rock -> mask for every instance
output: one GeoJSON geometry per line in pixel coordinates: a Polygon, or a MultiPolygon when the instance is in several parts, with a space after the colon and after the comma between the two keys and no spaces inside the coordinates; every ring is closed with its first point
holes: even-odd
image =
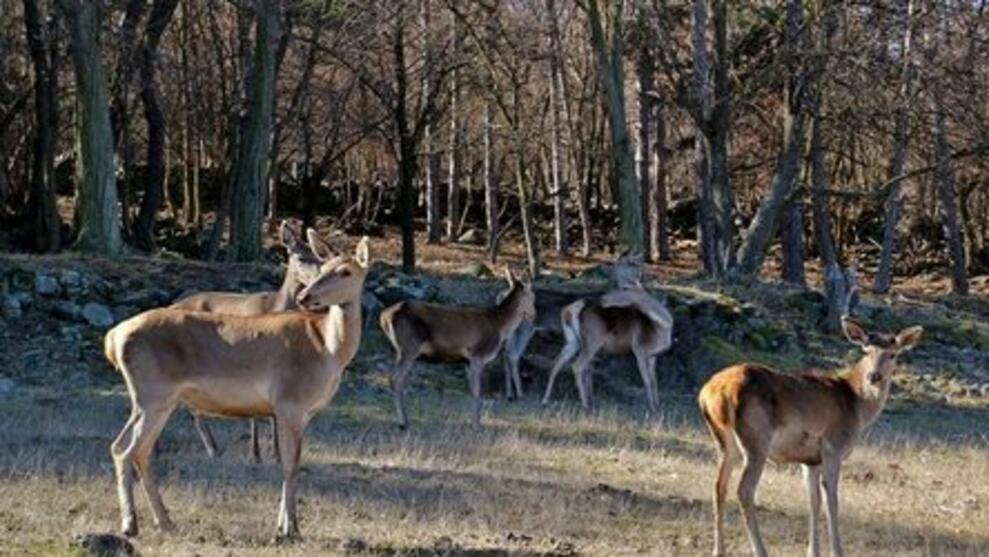
{"type": "Polygon", "coordinates": [[[15,389],[16,385],[12,379],[6,378],[0,378],[0,396],[10,395],[15,389]]]}
{"type": "Polygon", "coordinates": [[[482,262],[473,262],[462,268],[460,273],[464,275],[477,278],[492,277],[493,274],[490,268],[482,262]]]}
{"type": "Polygon", "coordinates": [[[82,310],[82,316],[88,323],[94,326],[104,328],[111,326],[114,322],[114,317],[110,310],[105,306],[91,302],[85,305],[82,310]]]}
{"type": "Polygon", "coordinates": [[[38,294],[45,296],[54,296],[59,293],[60,289],[58,281],[52,276],[44,274],[36,274],[34,280],[34,291],[38,294]]]}
{"type": "Polygon", "coordinates": [[[148,309],[168,304],[171,298],[170,294],[162,290],[156,289],[146,289],[127,293],[120,296],[115,297],[115,301],[123,306],[134,306],[141,309],[148,309]]]}
{"type": "Polygon", "coordinates": [[[58,281],[62,286],[68,289],[82,287],[82,277],[79,272],[72,270],[64,270],[59,273],[58,281]]]}
{"type": "Polygon", "coordinates": [[[23,313],[23,307],[18,297],[11,295],[3,295],[0,299],[0,315],[8,319],[16,319],[22,317],[23,313]]]}
{"type": "Polygon", "coordinates": [[[122,305],[113,307],[113,314],[115,322],[119,322],[128,318],[141,312],[141,308],[131,305],[122,305]]]}
{"type": "Polygon", "coordinates": [[[79,343],[82,339],[82,332],[78,326],[64,326],[59,329],[59,332],[62,338],[68,342],[73,343],[79,343]]]}
{"type": "Polygon", "coordinates": [[[129,556],[138,555],[133,545],[126,537],[111,533],[88,533],[75,536],[69,546],[75,548],[82,549],[84,555],[96,557],[110,557],[129,556]]]}
{"type": "Polygon", "coordinates": [[[60,319],[76,321],[79,320],[82,314],[82,310],[78,304],[67,300],[55,300],[51,306],[51,313],[60,319]]]}
{"type": "Polygon", "coordinates": [[[460,235],[457,240],[459,243],[470,244],[478,244],[480,239],[477,230],[472,228],[467,230],[460,235]]]}

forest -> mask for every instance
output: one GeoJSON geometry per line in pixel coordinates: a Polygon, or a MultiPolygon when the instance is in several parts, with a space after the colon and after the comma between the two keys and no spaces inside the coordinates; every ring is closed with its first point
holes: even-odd
{"type": "Polygon", "coordinates": [[[696,258],[701,273],[760,274],[767,253],[778,253],[783,279],[802,285],[806,260],[819,259],[822,268],[855,262],[872,276],[872,291],[888,292],[893,277],[944,270],[959,295],[989,265],[986,172],[987,29],[984,2],[960,2],[616,2],[419,0],[415,2],[130,0],[113,4],[87,0],[9,0],[2,16],[3,87],[0,91],[0,209],[7,249],[46,252],[70,249],[106,254],[167,249],[197,258],[248,261],[261,257],[264,223],[290,215],[310,225],[327,214],[335,228],[375,235],[392,226],[401,230],[403,267],[416,265],[416,232],[429,244],[471,239],[485,244],[493,262],[505,234],[524,241],[529,270],[538,273],[543,253],[573,254],[633,250],[664,262],[679,252],[696,258]]]}

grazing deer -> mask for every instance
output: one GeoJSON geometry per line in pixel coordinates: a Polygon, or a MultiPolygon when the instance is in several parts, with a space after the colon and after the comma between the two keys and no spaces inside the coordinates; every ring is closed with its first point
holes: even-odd
{"type": "Polygon", "coordinates": [[[565,339],[565,343],[553,365],[542,404],[547,404],[550,400],[557,375],[568,362],[574,361],[572,368],[583,408],[590,411],[593,406],[593,383],[591,361],[601,349],[611,355],[634,354],[645,388],[650,414],[658,411],[659,397],[655,366],[657,356],[672,345],[673,318],[667,309],[636,284],[608,293],[596,300],[579,300],[565,307],[561,313],[561,323],[565,339]]]}
{"type": "Polygon", "coordinates": [[[838,524],[838,484],[841,464],[865,430],[879,415],[887,399],[898,356],[918,344],[924,329],[918,326],[907,328],[895,335],[867,332],[856,322],[846,317],[842,321],[843,332],[849,341],[862,347],[865,355],[856,363],[836,374],[811,373],[783,374],[755,364],[741,364],[730,367],[714,375],[699,392],[698,404],[719,452],[718,472],[714,487],[714,555],[723,555],[723,519],[726,491],[733,469],[741,462],[744,466],[738,490],[744,521],[754,554],[761,557],[767,554],[758,529],[754,500],[757,486],[767,459],[780,463],[798,463],[802,465],[810,505],[808,555],[819,556],[818,528],[821,491],[825,497],[832,556],[842,555],[838,524]]]}
{"type": "MultiPolygon", "coordinates": [[[[247,316],[267,314],[294,310],[298,308],[295,297],[305,285],[302,276],[311,277],[318,273],[319,261],[308,246],[302,241],[289,225],[288,221],[283,221],[280,227],[280,242],[288,251],[288,263],[284,280],[278,291],[246,294],[222,292],[201,292],[184,297],[170,307],[178,309],[247,316]]],[[[217,453],[215,439],[207,423],[203,422],[197,414],[193,413],[194,422],[209,456],[215,457],[217,453]]],[[[257,424],[255,419],[251,419],[251,452],[253,460],[257,463],[261,461],[257,424]]],[[[276,426],[272,422],[272,444],[277,459],[278,452],[276,426]]]]}
{"type": "MultiPolygon", "coordinates": [[[[504,356],[506,396],[510,400],[517,396],[521,398],[524,394],[519,368],[520,360],[533,336],[539,331],[548,331],[562,333],[560,316],[564,308],[577,300],[601,295],[605,292],[589,293],[583,295],[547,290],[535,289],[535,304],[536,316],[534,320],[524,320],[504,343],[504,356]]],[[[642,274],[643,259],[641,254],[623,254],[613,264],[609,272],[609,281],[612,289],[623,288],[631,284],[637,284],[642,274]]]]}
{"type": "MultiPolygon", "coordinates": [[[[279,536],[298,535],[295,489],[303,434],[309,420],[335,395],[344,371],[358,350],[361,336],[361,296],[369,262],[367,238],[358,243],[355,257],[343,255],[323,260],[318,275],[295,298],[302,311],[250,316],[195,312],[166,308],[148,311],[119,324],[105,336],[105,355],[124,377],[133,408],[130,417],[111,447],[117,478],[123,534],[134,536],[139,530],[132,496],[135,469],[145,490],[156,525],[166,530],[171,524],[155,483],[151,462],[153,445],[176,405],[185,404],[200,413],[228,417],[274,417],[276,421],[283,481],[278,521],[279,536]]],[[[311,245],[317,243],[318,236],[310,229],[308,233],[311,245]]]]}
{"type": "Polygon", "coordinates": [[[404,404],[404,393],[413,363],[421,355],[456,360],[466,360],[468,364],[468,379],[474,406],[473,421],[476,426],[480,426],[482,372],[487,364],[496,357],[504,342],[524,320],[535,319],[534,295],[530,283],[517,280],[510,271],[505,270],[510,289],[495,306],[487,308],[459,308],[414,301],[399,302],[383,310],[378,322],[395,349],[395,363],[391,379],[393,393],[400,428],[408,428],[408,419],[404,404]]]}

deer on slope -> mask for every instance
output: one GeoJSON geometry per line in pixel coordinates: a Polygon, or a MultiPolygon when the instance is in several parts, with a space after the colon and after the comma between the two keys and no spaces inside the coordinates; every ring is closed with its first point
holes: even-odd
{"type": "Polygon", "coordinates": [[[462,308],[415,301],[400,302],[382,310],[378,323],[394,348],[395,360],[391,380],[399,427],[408,428],[408,419],[404,403],[404,394],[413,364],[419,356],[423,355],[450,360],[466,360],[468,364],[468,381],[473,404],[473,421],[476,427],[480,425],[481,402],[481,380],[484,367],[497,356],[503,344],[523,321],[535,319],[534,295],[530,283],[520,281],[506,269],[509,290],[494,307],[482,308],[462,308]]]}
{"type": "MultiPolygon", "coordinates": [[[[331,400],[337,390],[345,369],[357,352],[361,337],[361,296],[369,264],[368,240],[364,237],[358,245],[354,256],[341,255],[322,260],[318,275],[295,297],[301,311],[251,316],[240,316],[165,308],[144,312],[118,325],[105,335],[105,356],[124,376],[133,412],[111,447],[116,473],[123,534],[134,536],[139,531],[133,498],[135,470],[148,498],[155,523],[164,530],[172,525],[157,488],[152,467],[153,446],[173,410],[181,403],[200,413],[228,417],[275,417],[283,480],[277,527],[280,536],[298,535],[295,491],[303,434],[310,419],[331,400]]],[[[311,245],[318,237],[311,228],[308,232],[311,245]]]]}
{"type": "Polygon", "coordinates": [[[755,364],[734,365],[715,374],[704,386],[698,396],[699,407],[717,448],[719,458],[713,498],[714,518],[714,555],[724,555],[723,520],[726,492],[733,470],[742,463],[743,469],[737,492],[752,551],[758,557],[766,555],[755,512],[755,493],[767,459],[780,463],[801,463],[810,506],[808,556],[819,556],[818,527],[822,490],[824,495],[832,556],[843,555],[838,525],[838,487],[841,465],[868,426],[879,416],[889,395],[891,381],[900,355],[914,347],[920,340],[924,329],[918,326],[907,328],[894,335],[868,332],[858,323],[845,316],[841,325],[846,338],[863,349],[864,354],[856,363],[835,374],[808,372],[792,374],[780,373],[755,364]]]}
{"type": "MultiPolygon", "coordinates": [[[[305,285],[302,277],[311,277],[318,273],[319,262],[308,245],[299,238],[287,221],[282,221],[279,233],[280,242],[288,251],[288,264],[283,282],[278,291],[246,294],[225,292],[201,292],[186,296],[170,306],[175,309],[218,313],[234,315],[249,316],[297,310],[296,297],[305,285]]],[[[210,457],[215,457],[217,453],[216,443],[208,423],[202,421],[199,415],[193,413],[194,424],[210,457]]],[[[251,450],[252,458],[256,463],[261,461],[257,422],[253,417],[250,421],[251,429],[251,450]]],[[[278,440],[276,432],[276,426],[272,421],[272,444],[277,459],[278,453],[278,440]]],[[[325,244],[319,238],[320,248],[325,248],[325,244]]]]}

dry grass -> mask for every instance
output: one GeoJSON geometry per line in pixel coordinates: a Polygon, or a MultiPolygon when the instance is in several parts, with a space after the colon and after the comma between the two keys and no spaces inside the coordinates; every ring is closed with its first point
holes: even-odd
{"type": "MultiPolygon", "coordinates": [[[[287,546],[273,541],[279,474],[274,464],[252,465],[246,460],[245,424],[222,424],[217,432],[229,451],[216,461],[205,456],[186,413],[176,413],[160,441],[156,469],[178,530],[168,535],[155,532],[142,499],[138,507],[143,529],[136,543],[143,554],[194,555],[353,554],[364,555],[698,555],[710,553],[710,484],[714,470],[710,442],[698,423],[689,394],[665,394],[666,413],[656,422],[641,422],[639,407],[611,407],[590,418],[579,414],[568,402],[545,410],[532,401],[512,404],[493,400],[481,432],[467,426],[467,398],[459,392],[419,388],[412,398],[413,430],[403,434],[393,426],[390,399],[379,387],[378,372],[350,374],[336,400],[311,423],[303,458],[300,515],[304,540],[287,546]]],[[[987,413],[977,410],[892,409],[847,464],[842,485],[843,531],[849,555],[989,555],[989,448],[981,434],[987,413]]],[[[119,525],[108,444],[124,421],[128,403],[116,389],[107,392],[65,393],[21,390],[0,408],[0,547],[12,554],[68,554],[68,542],[75,533],[112,530],[119,525]]],[[[806,512],[800,477],[795,468],[769,468],[759,495],[764,532],[774,554],[803,554],[806,512]]],[[[728,519],[729,549],[733,554],[748,553],[745,538],[734,505],[728,519]]]]}

